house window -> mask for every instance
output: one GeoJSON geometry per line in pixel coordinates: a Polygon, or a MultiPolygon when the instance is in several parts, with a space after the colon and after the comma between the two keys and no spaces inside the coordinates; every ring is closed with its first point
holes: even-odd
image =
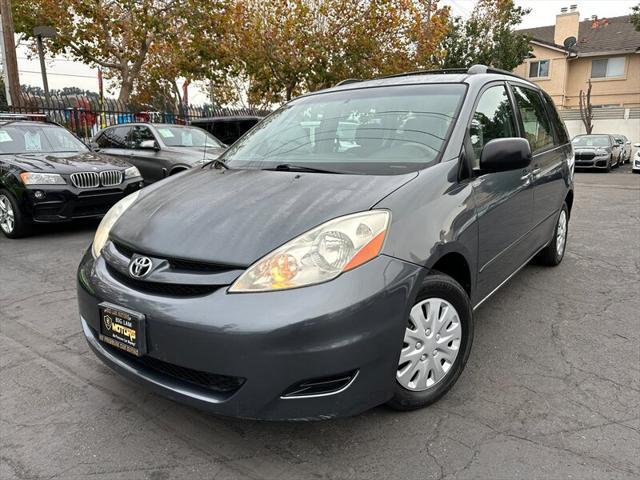
{"type": "Polygon", "coordinates": [[[620,77],[624,76],[625,61],[625,57],[617,57],[613,58],[592,60],[591,78],[599,78],[620,77]]]}
{"type": "Polygon", "coordinates": [[[529,67],[529,78],[544,77],[549,77],[549,66],[550,60],[541,60],[539,61],[530,62],[529,67]]]}

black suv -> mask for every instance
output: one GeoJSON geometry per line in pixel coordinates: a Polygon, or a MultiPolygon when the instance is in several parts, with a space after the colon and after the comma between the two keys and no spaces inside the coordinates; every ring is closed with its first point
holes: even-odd
{"type": "Polygon", "coordinates": [[[227,415],[268,419],[330,418],[353,414],[385,402],[397,409],[419,408],[437,400],[457,381],[470,353],[474,330],[473,311],[532,259],[555,266],[563,259],[573,198],[573,152],[566,131],[549,96],[532,83],[508,73],[476,65],[468,70],[416,73],[345,84],[294,99],[243,135],[220,159],[154,185],[124,199],[106,215],[78,269],[78,299],[83,332],[93,351],[114,370],[174,399],[227,415]]]}
{"type": "Polygon", "coordinates": [[[73,134],[57,124],[47,122],[44,116],[31,114],[26,116],[7,114],[0,114],[0,229],[4,235],[10,238],[20,237],[28,233],[34,224],[70,221],[74,219],[102,217],[117,201],[142,187],[142,179],[138,170],[125,161],[93,152],[73,134]]]}

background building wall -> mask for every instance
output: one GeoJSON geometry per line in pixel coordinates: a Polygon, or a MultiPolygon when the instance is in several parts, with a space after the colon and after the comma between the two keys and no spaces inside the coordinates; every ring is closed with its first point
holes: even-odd
{"type": "Polygon", "coordinates": [[[555,104],[561,109],[564,105],[565,82],[567,77],[567,62],[565,53],[554,49],[548,48],[534,44],[530,44],[533,48],[532,53],[535,58],[528,59],[514,70],[515,73],[537,84],[551,96],[555,104]],[[541,60],[550,60],[549,76],[545,78],[529,78],[529,66],[531,62],[539,61],[541,60]]]}
{"type": "MultiPolygon", "coordinates": [[[[625,58],[625,76],[620,78],[592,79],[592,90],[591,99],[593,105],[622,105],[626,107],[640,106],[640,54],[627,54],[625,58]]],[[[605,56],[578,58],[569,61],[569,74],[567,80],[566,97],[564,107],[569,108],[579,108],[579,93],[581,89],[586,90],[588,80],[591,75],[592,60],[597,59],[615,57],[613,56],[605,56]]],[[[545,89],[544,84],[540,86],[545,89]]]]}
{"type": "MultiPolygon", "coordinates": [[[[632,144],[640,143],[640,108],[609,108],[595,109],[593,123],[594,127],[592,133],[613,134],[619,134],[624,135],[631,140],[632,144]]],[[[587,133],[580,118],[579,110],[574,110],[563,110],[560,112],[571,138],[576,135],[587,133]]]]}

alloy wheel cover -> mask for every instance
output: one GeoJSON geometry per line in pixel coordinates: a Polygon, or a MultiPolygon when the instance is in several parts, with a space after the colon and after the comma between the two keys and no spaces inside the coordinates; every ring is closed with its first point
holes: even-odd
{"type": "Polygon", "coordinates": [[[412,308],[406,329],[398,366],[396,378],[400,385],[410,391],[423,391],[433,388],[449,375],[457,357],[460,349],[462,337],[462,325],[458,313],[451,303],[441,298],[428,298],[419,302],[412,308]]]}

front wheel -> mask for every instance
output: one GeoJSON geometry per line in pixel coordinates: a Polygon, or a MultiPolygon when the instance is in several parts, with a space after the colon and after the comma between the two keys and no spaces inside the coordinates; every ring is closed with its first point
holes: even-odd
{"type": "Polygon", "coordinates": [[[427,277],[408,318],[396,374],[394,394],[388,405],[396,410],[412,410],[432,404],[445,394],[456,382],[465,366],[470,352],[473,338],[473,313],[469,297],[462,287],[449,276],[438,273],[427,277]]]}
{"type": "Polygon", "coordinates": [[[561,263],[565,253],[568,230],[569,214],[567,204],[563,203],[562,209],[560,213],[554,230],[554,234],[551,241],[537,256],[538,263],[549,266],[555,266],[561,263]]]}
{"type": "Polygon", "coordinates": [[[25,223],[16,201],[12,195],[7,190],[0,190],[0,229],[5,236],[9,238],[18,238],[28,234],[28,229],[25,223]]]}

